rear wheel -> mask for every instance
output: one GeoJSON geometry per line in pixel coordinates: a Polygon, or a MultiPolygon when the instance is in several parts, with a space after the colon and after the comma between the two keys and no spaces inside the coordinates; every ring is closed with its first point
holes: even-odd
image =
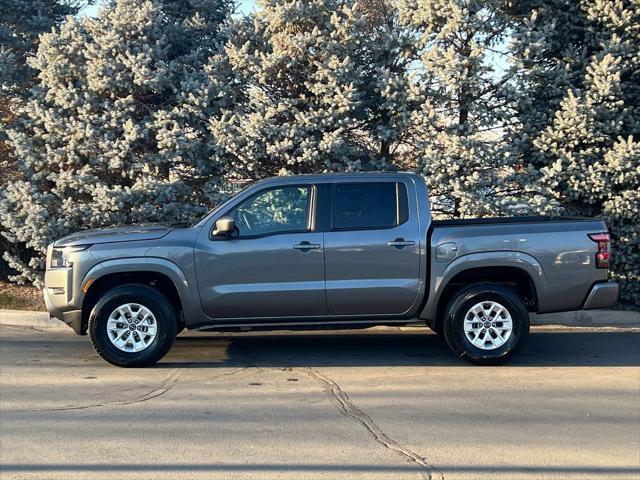
{"type": "Polygon", "coordinates": [[[518,353],[525,343],[529,334],[529,317],[528,312],[521,298],[509,288],[491,284],[476,284],[460,291],[451,299],[447,307],[443,327],[443,333],[449,347],[459,356],[479,365],[495,365],[504,363],[518,353]]]}
{"type": "Polygon", "coordinates": [[[92,345],[98,354],[108,362],[121,367],[139,367],[154,364],[169,351],[175,338],[177,329],[177,318],[174,308],[164,295],[149,286],[138,284],[127,284],[108,291],[98,301],[90,314],[88,330],[92,345]]]}

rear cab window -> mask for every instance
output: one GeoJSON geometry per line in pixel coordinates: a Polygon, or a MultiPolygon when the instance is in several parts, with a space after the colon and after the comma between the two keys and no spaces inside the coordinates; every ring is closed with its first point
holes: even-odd
{"type": "Polygon", "coordinates": [[[338,183],[334,185],[333,200],[333,230],[389,229],[405,223],[408,219],[408,203],[406,186],[401,182],[380,182],[368,183],[338,183]]]}

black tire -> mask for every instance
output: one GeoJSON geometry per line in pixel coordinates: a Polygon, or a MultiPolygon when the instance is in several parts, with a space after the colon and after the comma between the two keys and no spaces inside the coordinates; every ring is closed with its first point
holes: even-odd
{"type": "Polygon", "coordinates": [[[141,367],[154,364],[163,357],[170,349],[176,337],[177,325],[177,317],[174,308],[164,295],[150,286],[139,284],[125,284],[108,291],[100,298],[92,310],[89,319],[88,331],[92,345],[96,351],[103,359],[112,364],[121,367],[141,367]],[[111,341],[107,329],[107,322],[110,315],[116,308],[126,303],[135,303],[143,305],[150,310],[156,320],[158,330],[155,338],[144,350],[137,352],[128,352],[118,349],[111,341]]]}
{"type": "MultiPolygon", "coordinates": [[[[529,334],[530,325],[528,312],[522,299],[512,290],[504,286],[492,284],[474,284],[456,293],[450,300],[447,307],[443,324],[443,332],[445,340],[453,352],[458,356],[478,365],[498,365],[507,361],[516,355],[525,344],[529,334]],[[464,331],[464,325],[465,317],[472,307],[486,301],[493,301],[505,307],[511,317],[512,323],[512,333],[506,340],[502,345],[490,350],[486,350],[475,345],[467,337],[464,331]]],[[[501,325],[499,321],[496,325],[501,325]]]]}

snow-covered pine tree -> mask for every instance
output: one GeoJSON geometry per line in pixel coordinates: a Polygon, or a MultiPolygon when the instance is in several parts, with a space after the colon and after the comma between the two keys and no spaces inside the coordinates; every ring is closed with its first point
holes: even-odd
{"type": "MultiPolygon", "coordinates": [[[[11,147],[7,141],[6,130],[15,119],[21,103],[28,94],[36,79],[34,70],[29,67],[25,60],[37,50],[39,35],[48,31],[54,26],[60,24],[66,16],[75,14],[89,2],[77,0],[0,0],[0,190],[3,190],[7,182],[15,179],[18,171],[11,147]]],[[[0,224],[0,252],[11,250],[18,255],[17,246],[10,243],[2,234],[2,228],[0,224]]],[[[2,259],[0,253],[0,278],[5,278],[8,274],[8,266],[2,259]]]]}
{"type": "Polygon", "coordinates": [[[640,305],[640,5],[634,2],[596,0],[580,3],[600,48],[589,60],[582,85],[574,86],[562,101],[553,121],[533,142],[547,166],[541,168],[541,183],[564,212],[600,216],[607,220],[613,234],[613,243],[616,253],[613,258],[613,276],[622,284],[621,301],[640,305]]]}
{"type": "Polygon", "coordinates": [[[20,274],[15,280],[38,281],[47,243],[74,230],[125,223],[186,220],[199,213],[210,199],[205,198],[207,178],[215,180],[217,167],[208,136],[208,118],[216,115],[225,95],[225,86],[218,76],[204,74],[216,67],[207,61],[214,49],[221,25],[232,8],[228,0],[183,1],[115,0],[100,10],[96,18],[68,18],[57,31],[42,36],[40,46],[30,65],[38,71],[39,85],[23,110],[21,124],[8,132],[22,178],[9,183],[0,197],[0,221],[7,237],[36,253],[32,258],[18,258],[5,252],[4,257],[20,274]]]}
{"type": "Polygon", "coordinates": [[[357,0],[354,5],[357,14],[362,17],[362,24],[356,32],[355,40],[358,47],[357,62],[363,72],[359,89],[362,93],[361,105],[363,109],[361,129],[367,133],[365,142],[377,163],[392,163],[398,167],[404,167],[406,160],[407,143],[412,136],[413,115],[422,102],[421,91],[416,80],[415,70],[418,51],[415,44],[414,31],[401,23],[396,1],[388,0],[357,0]]]}
{"type": "Polygon", "coordinates": [[[36,78],[36,72],[27,64],[27,58],[36,52],[39,35],[48,31],[54,26],[60,24],[66,16],[75,14],[88,2],[69,0],[0,0],[0,185],[16,171],[7,140],[5,130],[15,118],[20,102],[27,95],[36,78]]]}
{"type": "Polygon", "coordinates": [[[279,173],[302,173],[382,167],[391,161],[410,115],[407,110],[413,88],[406,75],[409,39],[397,27],[397,13],[390,2],[383,0],[356,1],[352,0],[265,0],[258,12],[237,22],[226,49],[230,64],[245,97],[220,118],[212,119],[211,128],[219,153],[229,158],[237,175],[256,178],[279,173]]]}
{"type": "Polygon", "coordinates": [[[502,197],[511,194],[511,186],[504,181],[511,167],[503,139],[503,131],[507,118],[508,99],[504,94],[505,86],[509,79],[507,72],[495,66],[497,62],[504,62],[503,49],[510,22],[504,12],[500,1],[422,0],[402,0],[399,4],[401,22],[413,30],[420,62],[418,70],[422,107],[414,113],[414,129],[408,153],[413,156],[426,179],[433,197],[435,210],[439,215],[460,217],[491,215],[496,213],[502,197]]]}
{"type": "Polygon", "coordinates": [[[534,170],[544,165],[544,159],[539,159],[532,142],[553,121],[555,113],[566,95],[568,89],[581,85],[589,59],[596,51],[598,47],[594,32],[590,28],[580,1],[552,0],[543,0],[538,2],[514,2],[507,10],[513,20],[513,35],[510,42],[511,66],[514,77],[509,93],[514,100],[514,107],[518,122],[514,122],[510,131],[510,140],[514,154],[522,165],[531,165],[534,170]]]}
{"type": "Polygon", "coordinates": [[[0,98],[8,95],[23,94],[32,82],[34,73],[26,62],[28,56],[34,53],[37,47],[39,35],[49,31],[55,26],[61,23],[67,15],[74,15],[84,6],[90,2],[75,0],[0,0],[0,98]]]}

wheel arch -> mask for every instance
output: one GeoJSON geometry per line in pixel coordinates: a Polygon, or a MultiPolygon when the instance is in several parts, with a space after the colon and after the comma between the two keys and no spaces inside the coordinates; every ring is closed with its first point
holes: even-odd
{"type": "Polygon", "coordinates": [[[143,258],[139,259],[126,259],[103,262],[95,266],[85,275],[81,285],[84,296],[82,302],[82,331],[86,332],[89,316],[94,306],[102,295],[113,288],[126,283],[138,283],[151,286],[164,295],[174,307],[178,315],[178,322],[184,324],[184,305],[188,300],[185,296],[189,286],[187,280],[177,266],[164,259],[156,259],[143,258]]]}
{"type": "Polygon", "coordinates": [[[523,300],[528,310],[532,312],[537,311],[540,297],[544,291],[543,273],[542,268],[535,258],[528,255],[516,252],[490,252],[460,257],[449,264],[444,270],[441,275],[432,277],[434,285],[433,291],[420,317],[426,319],[429,325],[437,330],[441,323],[444,310],[452,296],[461,289],[475,283],[491,283],[507,286],[515,291],[523,300]]]}

